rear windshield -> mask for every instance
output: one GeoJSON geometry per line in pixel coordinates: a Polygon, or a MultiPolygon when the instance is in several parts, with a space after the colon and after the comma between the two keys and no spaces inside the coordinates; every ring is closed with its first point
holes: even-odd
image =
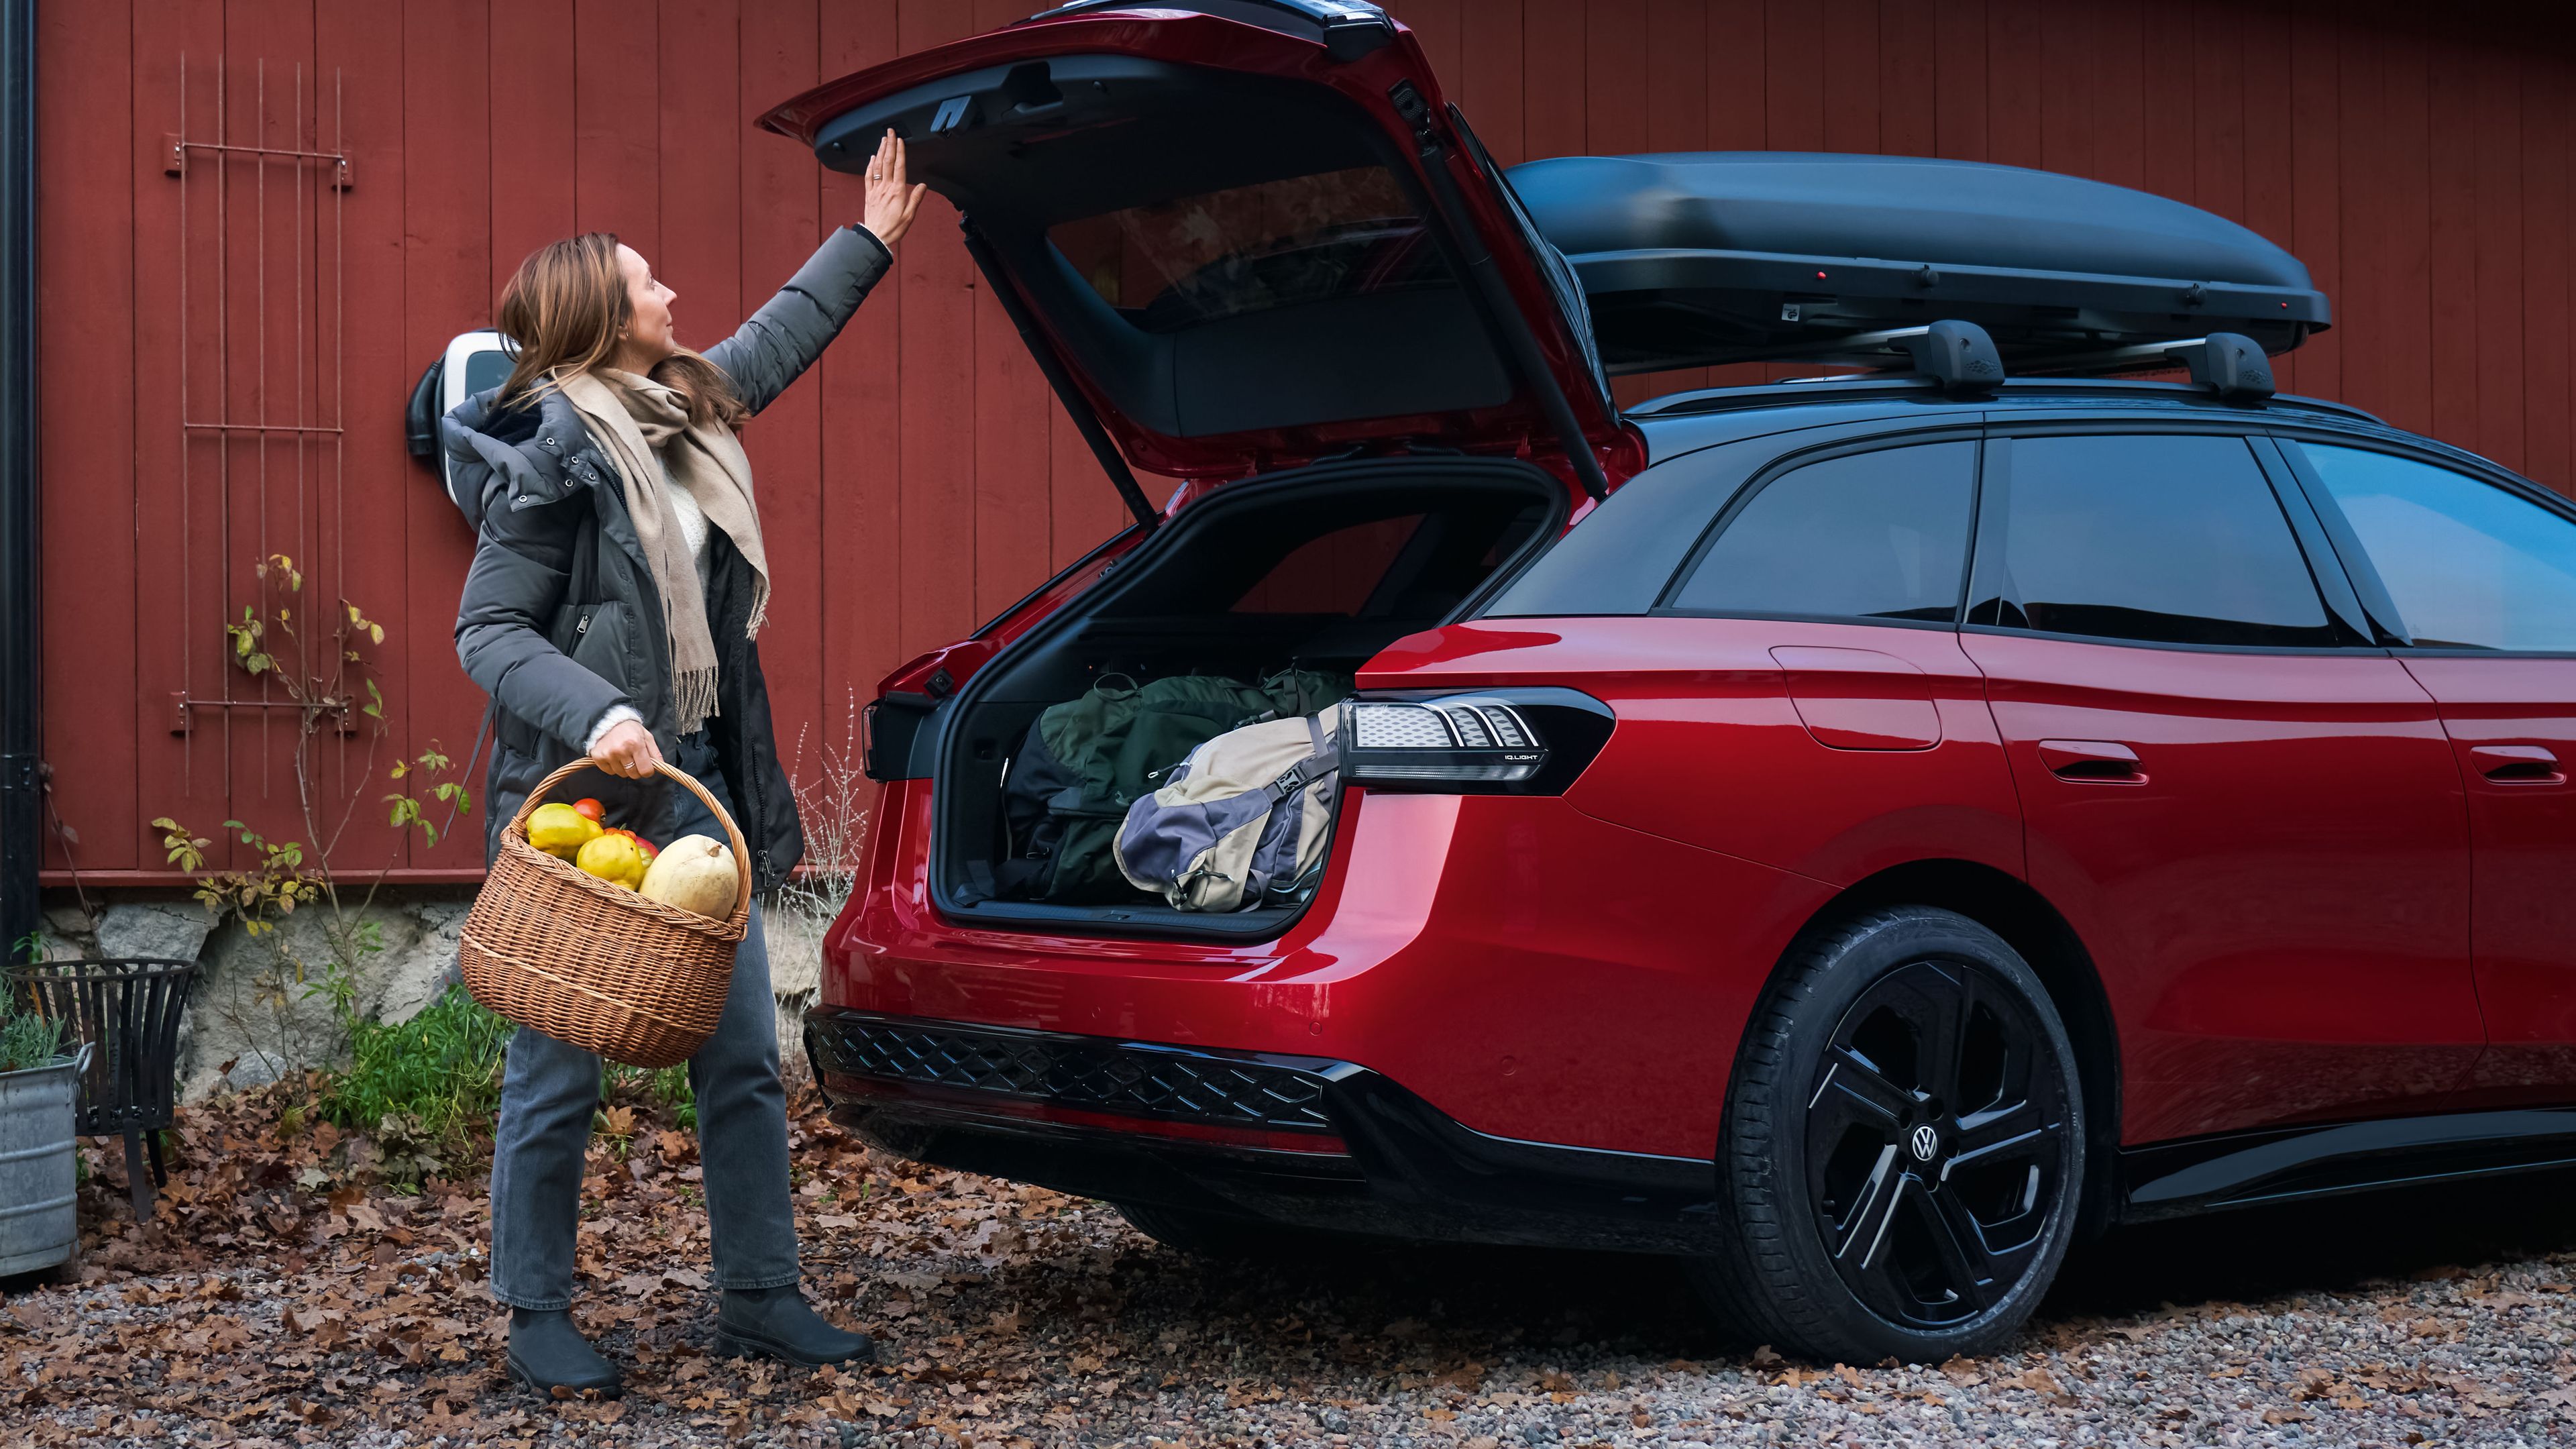
{"type": "Polygon", "coordinates": [[[1233,187],[1058,223],[1047,230],[1051,242],[1100,297],[1143,331],[1171,332],[1232,316],[1337,298],[1450,284],[1450,270],[1392,174],[1380,166],[1362,166],[1233,187]]]}

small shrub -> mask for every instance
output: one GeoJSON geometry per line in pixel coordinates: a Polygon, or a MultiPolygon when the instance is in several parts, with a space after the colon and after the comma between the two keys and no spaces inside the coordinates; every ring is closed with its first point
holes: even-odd
{"type": "Polygon", "coordinates": [[[452,1145],[485,1130],[498,1105],[504,1049],[513,1025],[473,1000],[461,986],[452,986],[438,1000],[405,1022],[394,1025],[360,1017],[349,1020],[351,1065],[324,1077],[317,1105],[321,1116],[348,1131],[377,1134],[389,1118],[413,1124],[429,1140],[452,1145]]]}
{"type": "Polygon", "coordinates": [[[46,1067],[64,1052],[63,1023],[23,1008],[13,990],[0,993],[0,1074],[46,1067]]]}

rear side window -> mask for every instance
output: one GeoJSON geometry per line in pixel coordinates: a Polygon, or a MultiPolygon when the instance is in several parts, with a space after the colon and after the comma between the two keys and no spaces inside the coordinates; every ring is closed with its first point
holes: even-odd
{"type": "Polygon", "coordinates": [[[1259,579],[1231,608],[1234,613],[1359,615],[1423,520],[1418,514],[1345,527],[1302,543],[1259,579]]]}
{"type": "Polygon", "coordinates": [[[2297,443],[2350,524],[2415,642],[2424,647],[2553,652],[2576,652],[2576,521],[2487,482],[2430,464],[2369,450],[2297,443]]]}
{"type": "Polygon", "coordinates": [[[2280,503],[2246,442],[2234,436],[2146,435],[2020,437],[2000,442],[1987,491],[1988,528],[1980,547],[1979,578],[1970,622],[2127,641],[2231,646],[2326,647],[2340,643],[2280,503]]]}
{"type": "Polygon", "coordinates": [[[1775,476],[1729,518],[1669,603],[1680,611],[1734,616],[1950,622],[1955,619],[1971,524],[1978,445],[1964,440],[1874,450],[1822,460],[1775,476]]]}

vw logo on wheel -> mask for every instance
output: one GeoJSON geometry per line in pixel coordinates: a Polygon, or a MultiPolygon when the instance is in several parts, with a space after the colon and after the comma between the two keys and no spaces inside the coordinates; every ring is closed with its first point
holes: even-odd
{"type": "Polygon", "coordinates": [[[1939,1135],[1935,1126],[1924,1124],[1913,1129],[1909,1138],[1909,1145],[1913,1156],[1919,1161],[1928,1163],[1934,1158],[1939,1146],[1939,1135]]]}

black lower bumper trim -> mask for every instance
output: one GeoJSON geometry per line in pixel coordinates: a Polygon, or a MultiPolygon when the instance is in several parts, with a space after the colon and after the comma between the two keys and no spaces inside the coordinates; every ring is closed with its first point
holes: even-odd
{"type": "Polygon", "coordinates": [[[806,1044],[835,1119],[896,1156],[1112,1201],[1149,1203],[1339,1232],[1391,1237],[1671,1253],[1712,1250],[1715,1163],[1513,1140],[1473,1131],[1371,1070],[1339,1061],[1217,1052],[816,1008],[807,1014],[806,1044]],[[1122,1082],[1224,1082],[1187,1109],[1156,1089],[1139,1099],[1122,1082]],[[931,1057],[885,1055],[882,1043],[894,1038],[942,1043],[931,1057]],[[951,1064],[999,1060],[1012,1064],[995,1072],[951,1064]]]}

